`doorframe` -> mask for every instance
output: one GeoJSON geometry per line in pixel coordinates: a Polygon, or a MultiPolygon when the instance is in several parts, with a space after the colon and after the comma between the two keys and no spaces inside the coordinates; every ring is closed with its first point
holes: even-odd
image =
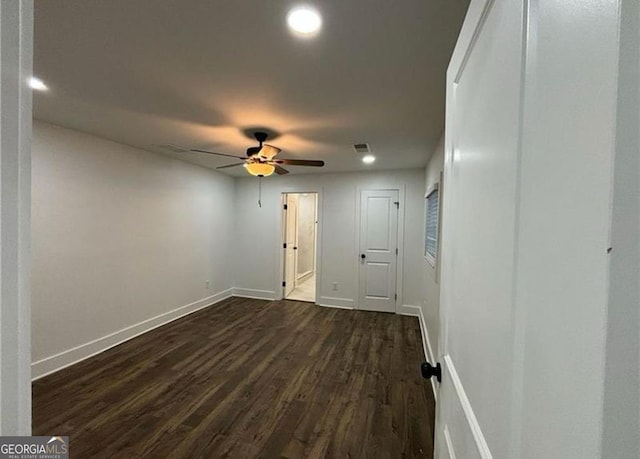
{"type": "MultiPolygon", "coordinates": [[[[289,204],[291,196],[289,195],[297,195],[297,193],[282,193],[281,197],[282,215],[283,222],[282,231],[282,238],[283,244],[280,246],[283,251],[283,261],[284,259],[282,274],[283,282],[288,282],[287,269],[287,249],[284,245],[288,245],[290,240],[294,239],[294,248],[297,244],[298,234],[298,211],[297,207],[298,203],[298,199],[295,200],[296,209],[295,210],[295,235],[293,238],[288,235],[290,212],[289,204]],[[283,209],[286,204],[287,209],[283,209]]],[[[290,294],[296,288],[297,282],[297,275],[298,257],[297,250],[294,249],[295,251],[293,255],[293,265],[292,286],[286,285],[282,287],[283,294],[283,298],[287,298],[287,290],[290,289],[290,294]]]]}
{"type": "Polygon", "coordinates": [[[32,130],[32,91],[27,82],[32,75],[33,47],[33,1],[29,0],[0,3],[0,41],[2,73],[0,77],[0,95],[2,99],[0,125],[0,135],[2,142],[0,169],[2,174],[0,211],[2,216],[0,220],[0,275],[1,279],[0,314],[1,318],[0,329],[0,436],[29,436],[32,430],[31,355],[31,156],[32,130]]]}
{"type": "Polygon", "coordinates": [[[397,243],[398,253],[396,260],[396,290],[397,298],[395,302],[394,314],[398,314],[399,306],[403,304],[403,277],[404,255],[405,219],[406,197],[406,184],[394,183],[376,188],[369,186],[357,186],[355,200],[355,252],[354,256],[355,260],[355,270],[356,288],[354,304],[356,310],[361,309],[359,304],[360,294],[360,235],[361,195],[362,191],[398,191],[399,206],[398,213],[397,243]]]}
{"type": "Polygon", "coordinates": [[[285,236],[285,216],[283,207],[286,194],[315,193],[317,197],[316,204],[316,242],[315,273],[316,277],[315,290],[315,300],[314,305],[318,304],[319,293],[321,280],[322,253],[323,201],[323,187],[307,187],[289,186],[280,190],[280,195],[279,206],[276,214],[277,221],[276,228],[279,233],[276,265],[278,266],[275,279],[274,287],[276,301],[284,299],[284,288],[282,284],[285,273],[285,253],[283,247],[285,236]]]}

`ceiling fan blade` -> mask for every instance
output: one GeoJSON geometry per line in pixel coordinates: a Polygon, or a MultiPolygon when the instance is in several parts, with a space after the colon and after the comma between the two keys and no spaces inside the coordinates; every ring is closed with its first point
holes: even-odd
{"type": "Polygon", "coordinates": [[[189,151],[194,152],[203,153],[216,155],[230,157],[240,159],[245,159],[244,157],[233,155],[226,154],[208,151],[204,150],[196,149],[192,149],[189,151]]]}
{"type": "Polygon", "coordinates": [[[312,160],[290,159],[275,159],[270,162],[276,164],[292,165],[301,166],[323,167],[325,163],[321,160],[312,160]]]}
{"type": "Polygon", "coordinates": [[[286,169],[285,169],[278,165],[274,165],[275,169],[275,173],[279,175],[284,175],[289,173],[290,172],[286,169]]]}
{"type": "Polygon", "coordinates": [[[265,144],[264,144],[260,150],[258,154],[259,156],[268,160],[272,160],[278,153],[282,150],[278,148],[271,145],[265,144]]]}
{"type": "Polygon", "coordinates": [[[243,162],[240,162],[242,163],[238,163],[222,166],[216,167],[216,169],[221,169],[234,167],[239,166],[243,166],[247,163],[243,162]]]}

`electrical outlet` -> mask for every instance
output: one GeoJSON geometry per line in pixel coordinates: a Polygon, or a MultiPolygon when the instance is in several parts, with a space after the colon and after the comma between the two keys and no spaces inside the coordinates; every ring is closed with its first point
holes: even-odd
{"type": "Polygon", "coordinates": [[[206,289],[209,289],[210,287],[210,282],[211,281],[207,280],[205,282],[206,289]]]}
{"type": "Polygon", "coordinates": [[[338,284],[337,282],[333,282],[333,291],[338,291],[338,284]]]}

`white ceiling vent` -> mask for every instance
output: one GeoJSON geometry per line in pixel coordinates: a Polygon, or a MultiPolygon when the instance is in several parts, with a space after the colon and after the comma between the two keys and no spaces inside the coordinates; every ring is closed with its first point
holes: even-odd
{"type": "Polygon", "coordinates": [[[370,148],[368,144],[366,143],[357,143],[359,144],[354,144],[353,147],[357,153],[370,153],[370,148]]]}
{"type": "Polygon", "coordinates": [[[189,149],[185,148],[172,144],[162,144],[158,145],[151,145],[152,148],[171,152],[176,153],[184,153],[189,151],[189,149]]]}

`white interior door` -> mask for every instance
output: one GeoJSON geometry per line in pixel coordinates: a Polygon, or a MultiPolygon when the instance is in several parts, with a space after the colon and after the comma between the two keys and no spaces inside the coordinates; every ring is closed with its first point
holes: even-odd
{"type": "Polygon", "coordinates": [[[398,229],[398,190],[362,190],[360,196],[360,223],[359,238],[360,242],[359,296],[358,309],[387,312],[395,312],[396,308],[397,233],[398,229]]]}
{"type": "MultiPolygon", "coordinates": [[[[443,374],[438,396],[436,431],[436,458],[547,458],[638,457],[638,374],[627,350],[638,346],[622,328],[632,315],[621,303],[607,305],[607,295],[628,294],[629,290],[609,290],[616,280],[611,259],[631,246],[612,239],[611,187],[631,196],[629,184],[612,182],[615,148],[626,143],[615,136],[632,133],[637,147],[637,118],[625,129],[627,96],[637,101],[637,72],[619,79],[618,42],[620,34],[620,2],[548,0],[541,2],[506,0],[472,0],[447,75],[447,99],[442,242],[439,358],[443,374]],[[613,339],[607,344],[607,326],[613,339]]],[[[638,209],[631,200],[616,224],[631,220],[638,209]]],[[[638,49],[637,26],[635,21],[629,43],[638,49]]],[[[637,1],[626,3],[638,11],[637,1]]]]}
{"type": "Polygon", "coordinates": [[[472,4],[449,70],[447,80],[447,113],[442,241],[440,361],[443,367],[443,379],[439,390],[436,435],[436,458],[514,457],[509,450],[513,416],[520,416],[509,395],[513,386],[514,362],[513,295],[516,218],[522,51],[522,1],[496,1],[485,10],[482,0],[472,4]]]}
{"type": "Polygon", "coordinates": [[[296,274],[297,270],[296,263],[297,237],[297,196],[293,194],[286,194],[285,207],[285,269],[285,286],[284,297],[289,296],[295,287],[296,283],[296,274]]]}

